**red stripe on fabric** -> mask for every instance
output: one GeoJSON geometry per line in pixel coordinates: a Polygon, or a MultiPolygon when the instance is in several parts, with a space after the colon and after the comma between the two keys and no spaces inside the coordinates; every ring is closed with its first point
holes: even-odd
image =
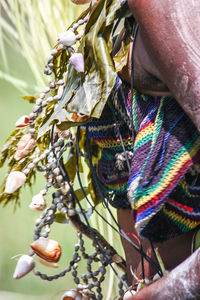
{"type": "Polygon", "coordinates": [[[153,120],[151,120],[146,123],[140,128],[139,133],[143,130],[147,128],[149,126],[154,123],[155,119],[155,118],[154,116],[153,120]]]}
{"type": "Polygon", "coordinates": [[[185,163],[181,169],[180,169],[178,173],[166,188],[161,192],[146,203],[140,207],[139,207],[137,211],[136,210],[137,215],[142,214],[146,209],[147,208],[157,205],[169,190],[173,189],[173,188],[177,182],[180,177],[182,177],[182,175],[184,175],[186,169],[187,171],[192,164],[192,160],[189,160],[189,161],[185,163]]]}
{"type": "Polygon", "coordinates": [[[193,209],[192,208],[185,205],[183,205],[179,203],[172,199],[169,199],[168,197],[167,201],[174,204],[175,205],[180,207],[189,212],[193,212],[193,209]]]}

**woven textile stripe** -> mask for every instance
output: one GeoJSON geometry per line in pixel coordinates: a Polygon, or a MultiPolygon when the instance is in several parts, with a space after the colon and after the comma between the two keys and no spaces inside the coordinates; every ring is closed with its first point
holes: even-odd
{"type": "MultiPolygon", "coordinates": [[[[134,102],[132,106],[133,123],[135,131],[135,140],[133,146],[133,155],[128,186],[128,197],[133,209],[136,230],[141,236],[145,236],[156,241],[162,241],[183,232],[190,230],[200,224],[200,196],[198,188],[199,184],[199,179],[193,186],[197,186],[196,193],[198,200],[195,204],[191,200],[194,196],[187,188],[189,178],[184,177],[188,170],[191,166],[199,161],[200,157],[200,137],[198,131],[175,100],[169,97],[145,97],[134,91],[134,102]],[[166,225],[164,232],[158,232],[159,221],[166,225]],[[175,190],[181,184],[181,192],[177,193],[175,190]],[[195,208],[195,221],[193,212],[195,208]],[[167,201],[170,196],[171,202],[167,201]]],[[[127,105],[130,114],[130,95],[127,100],[127,105]]]]}

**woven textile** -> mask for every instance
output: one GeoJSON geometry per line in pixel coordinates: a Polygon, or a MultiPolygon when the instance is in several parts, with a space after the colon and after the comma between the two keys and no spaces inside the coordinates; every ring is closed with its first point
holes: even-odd
{"type": "Polygon", "coordinates": [[[101,149],[101,157],[95,167],[98,182],[105,196],[113,207],[118,208],[130,208],[130,204],[127,198],[127,189],[129,172],[126,159],[120,139],[119,133],[121,133],[128,160],[131,162],[132,154],[132,142],[131,131],[129,127],[130,119],[127,112],[126,105],[127,96],[128,91],[125,87],[121,85],[121,81],[118,78],[114,89],[104,109],[100,119],[94,119],[88,123],[88,130],[89,138],[93,140],[101,149]]]}
{"type": "Polygon", "coordinates": [[[151,239],[158,242],[164,241],[181,233],[186,232],[194,228],[200,224],[200,176],[191,172],[186,173],[192,165],[198,163],[200,156],[200,136],[196,128],[191,121],[185,114],[179,105],[173,98],[167,97],[148,97],[142,96],[135,91],[133,103],[131,104],[130,93],[128,99],[129,114],[132,110],[133,125],[135,132],[135,138],[133,148],[133,155],[128,186],[128,197],[133,209],[136,230],[140,235],[151,239]]]}
{"type": "Polygon", "coordinates": [[[132,104],[129,87],[122,83],[118,80],[100,119],[93,119],[89,124],[89,137],[97,143],[101,149],[101,157],[95,168],[99,184],[112,205],[117,208],[129,208],[131,203],[137,232],[142,236],[149,238],[153,241],[160,242],[192,229],[200,224],[200,175],[198,164],[200,157],[200,136],[196,128],[176,101],[169,97],[153,97],[142,95],[135,91],[132,104]],[[131,168],[129,172],[119,136],[119,131],[122,136],[128,158],[131,163],[131,168]],[[132,139],[131,119],[135,136],[132,139]]]}

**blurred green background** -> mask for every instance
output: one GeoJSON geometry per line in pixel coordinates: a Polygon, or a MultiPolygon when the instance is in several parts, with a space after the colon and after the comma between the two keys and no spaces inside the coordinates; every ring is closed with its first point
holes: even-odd
{"type": "MultiPolygon", "coordinates": [[[[60,299],[60,297],[66,289],[75,287],[70,274],[66,275],[65,277],[51,282],[43,281],[31,273],[19,280],[15,280],[12,278],[16,263],[20,255],[28,253],[29,249],[29,245],[32,241],[34,223],[39,214],[30,210],[28,206],[33,195],[38,193],[43,186],[45,182],[41,175],[31,190],[28,188],[24,188],[20,201],[20,207],[15,208],[14,203],[10,203],[5,208],[1,203],[0,208],[0,300],[23,300],[28,299],[32,300],[43,299],[47,300],[60,299]]],[[[0,148],[9,134],[15,127],[16,120],[22,115],[27,114],[31,111],[31,105],[21,99],[22,94],[12,83],[12,77],[26,82],[28,86],[27,89],[30,95],[35,93],[33,87],[36,85],[35,78],[24,57],[20,52],[16,51],[6,43],[5,50],[8,62],[7,68],[4,59],[0,55],[0,128],[1,132],[0,139],[0,148]],[[2,75],[5,70],[11,77],[10,82],[4,79],[2,75]]],[[[76,231],[69,225],[54,224],[49,238],[54,238],[61,244],[63,253],[59,265],[59,269],[50,269],[37,263],[37,268],[41,271],[48,274],[54,274],[61,271],[69,262],[73,253],[74,245],[77,241],[76,231]]],[[[100,227],[105,236],[109,236],[116,248],[121,249],[118,235],[113,237],[113,232],[109,231],[101,222],[96,227],[100,227]]],[[[5,166],[0,172],[0,184],[2,183],[6,168],[5,166]]],[[[113,299],[116,294],[116,284],[111,287],[113,296],[109,299],[113,299]]],[[[106,300],[107,298],[108,287],[106,283],[104,287],[106,300]]],[[[112,284],[113,273],[112,272],[109,275],[112,284]]],[[[80,270],[84,271],[84,265],[83,263],[80,270]]],[[[90,252],[90,242],[88,241],[88,248],[90,252]]],[[[94,217],[91,224],[96,222],[94,217]]]]}

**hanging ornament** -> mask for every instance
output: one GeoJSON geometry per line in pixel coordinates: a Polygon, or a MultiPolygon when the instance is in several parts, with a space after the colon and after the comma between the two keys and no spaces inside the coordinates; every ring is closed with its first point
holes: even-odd
{"type": "Polygon", "coordinates": [[[73,66],[78,72],[84,72],[84,59],[82,53],[73,53],[70,58],[70,62],[73,66]]]}
{"type": "Polygon", "coordinates": [[[8,176],[6,183],[5,192],[6,193],[10,194],[13,193],[20,187],[24,184],[26,180],[26,176],[23,172],[17,171],[12,171],[8,176]]]}
{"type": "Polygon", "coordinates": [[[61,44],[63,44],[63,45],[68,47],[74,45],[76,42],[76,36],[72,30],[68,30],[68,31],[63,32],[59,34],[58,33],[58,37],[57,41],[61,44]]]}
{"type": "Polygon", "coordinates": [[[61,253],[61,248],[57,241],[50,239],[42,237],[39,238],[29,245],[31,246],[31,247],[38,256],[47,261],[52,262],[56,262],[59,260],[61,253]]]}
{"type": "Polygon", "coordinates": [[[71,290],[69,290],[64,293],[61,298],[61,300],[89,300],[89,298],[81,293],[80,291],[73,289],[71,290]]]}
{"type": "Polygon", "coordinates": [[[29,116],[25,115],[24,115],[20,117],[16,122],[15,126],[18,128],[23,128],[28,126],[30,121],[30,120],[29,116]]]}
{"type": "Polygon", "coordinates": [[[23,136],[22,137],[19,142],[18,145],[15,156],[15,160],[19,160],[24,157],[31,151],[32,151],[35,146],[35,141],[32,136],[31,134],[27,134],[23,136]]]}
{"type": "Polygon", "coordinates": [[[27,255],[22,255],[18,261],[14,272],[13,278],[15,279],[19,279],[21,278],[31,271],[32,271],[35,266],[35,264],[34,260],[31,256],[27,255]]]}
{"type": "Polygon", "coordinates": [[[46,205],[46,201],[41,193],[38,194],[34,196],[33,195],[32,201],[29,206],[30,209],[34,211],[41,211],[45,209],[46,205]]]}

